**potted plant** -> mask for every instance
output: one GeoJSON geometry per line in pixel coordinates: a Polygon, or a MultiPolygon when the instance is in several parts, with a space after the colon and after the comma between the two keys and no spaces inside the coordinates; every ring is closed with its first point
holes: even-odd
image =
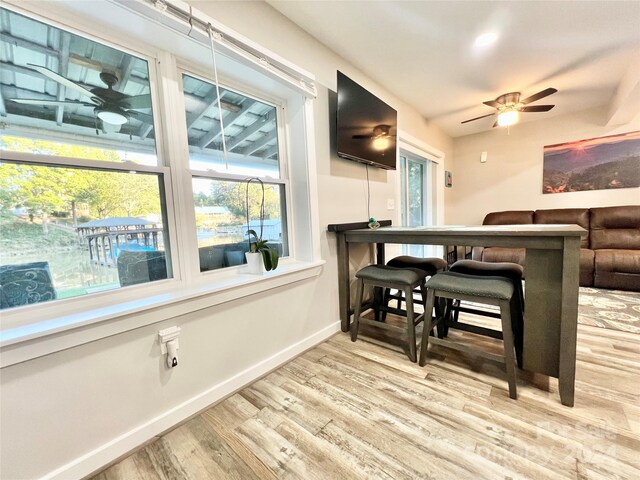
{"type": "Polygon", "coordinates": [[[277,268],[279,257],[278,251],[268,245],[266,240],[263,240],[264,219],[265,213],[264,203],[265,199],[264,185],[261,179],[253,177],[246,180],[246,210],[249,251],[245,254],[247,261],[249,273],[258,274],[262,273],[262,265],[266,271],[274,270],[277,268]],[[252,181],[258,181],[261,187],[261,196],[259,212],[259,218],[260,234],[250,227],[249,187],[252,181]]]}

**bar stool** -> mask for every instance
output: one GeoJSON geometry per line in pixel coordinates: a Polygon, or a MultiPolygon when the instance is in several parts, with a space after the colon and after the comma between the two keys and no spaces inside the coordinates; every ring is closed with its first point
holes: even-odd
{"type": "Polygon", "coordinates": [[[475,353],[483,357],[505,364],[509,389],[509,396],[513,399],[517,399],[516,384],[516,363],[515,359],[511,319],[511,303],[514,293],[513,283],[509,279],[498,277],[481,277],[452,272],[443,272],[435,275],[426,282],[427,296],[425,311],[425,317],[429,323],[424,325],[420,353],[420,366],[425,366],[429,342],[461,351],[475,353]],[[501,319],[504,350],[504,355],[498,355],[459,344],[448,339],[430,338],[430,333],[435,323],[444,322],[445,316],[437,317],[435,322],[431,317],[436,297],[463,300],[499,306],[501,319]]]}
{"type": "MultiPolygon", "coordinates": [[[[386,265],[397,268],[412,269],[419,269],[425,272],[427,276],[432,276],[439,272],[444,271],[447,265],[446,261],[440,258],[425,258],[409,256],[398,256],[388,261],[386,265]]],[[[395,294],[391,295],[391,289],[387,288],[384,292],[383,301],[383,305],[388,307],[389,301],[393,299],[397,300],[397,311],[391,312],[404,315],[407,313],[401,310],[402,304],[405,300],[404,292],[400,290],[395,294]]],[[[420,304],[424,306],[424,301],[421,299],[414,299],[414,303],[420,304]]],[[[383,311],[381,319],[384,323],[387,311],[383,311]]],[[[414,291],[414,293],[422,294],[419,290],[414,291]]]]}
{"type": "MultiPolygon", "coordinates": [[[[522,284],[523,276],[523,267],[516,263],[502,262],[491,263],[472,260],[459,260],[449,267],[449,271],[482,277],[503,277],[509,279],[515,288],[511,303],[511,313],[512,329],[514,337],[514,344],[518,366],[522,369],[522,362],[524,319],[524,297],[522,284]]],[[[502,332],[486,328],[459,322],[459,313],[462,312],[494,318],[500,318],[500,314],[462,306],[459,300],[448,303],[450,311],[446,318],[444,331],[445,337],[449,328],[454,328],[488,336],[495,338],[502,339],[502,332]]]]}
{"type": "MultiPolygon", "coordinates": [[[[423,302],[425,297],[425,291],[424,287],[426,274],[424,270],[413,268],[399,268],[383,265],[370,265],[356,272],[357,283],[356,304],[354,318],[351,328],[351,338],[354,343],[357,339],[360,323],[388,330],[406,333],[409,347],[409,357],[412,362],[417,361],[415,327],[423,320],[425,314],[415,317],[413,295],[413,290],[419,287],[423,302]],[[381,322],[360,318],[365,284],[375,287],[399,289],[405,293],[407,306],[406,313],[407,323],[406,330],[400,327],[381,322]]],[[[383,304],[378,308],[384,312],[390,308],[383,304]]]]}

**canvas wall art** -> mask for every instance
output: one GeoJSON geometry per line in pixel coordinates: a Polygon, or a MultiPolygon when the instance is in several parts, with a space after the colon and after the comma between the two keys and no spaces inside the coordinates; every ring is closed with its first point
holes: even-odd
{"type": "Polygon", "coordinates": [[[626,133],[553,145],[544,147],[543,194],[609,189],[640,187],[640,131],[626,133]]]}

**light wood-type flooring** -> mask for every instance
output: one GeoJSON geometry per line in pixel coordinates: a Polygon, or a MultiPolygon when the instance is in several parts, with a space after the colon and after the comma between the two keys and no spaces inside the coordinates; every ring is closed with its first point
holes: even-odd
{"type": "MultiPolygon", "coordinates": [[[[640,335],[580,325],[578,331],[578,354],[575,408],[561,406],[555,380],[519,372],[518,401],[508,399],[506,377],[498,365],[440,347],[434,347],[424,369],[410,362],[403,352],[362,335],[355,344],[342,332],[161,437],[94,477],[98,480],[183,479],[420,479],[640,479],[640,335]]],[[[501,353],[496,341],[454,331],[451,336],[501,353]]]]}

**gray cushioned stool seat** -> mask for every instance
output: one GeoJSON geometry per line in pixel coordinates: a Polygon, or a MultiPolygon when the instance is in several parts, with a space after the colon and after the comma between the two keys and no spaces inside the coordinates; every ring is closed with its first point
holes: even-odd
{"type": "Polygon", "coordinates": [[[390,282],[405,286],[407,286],[415,284],[425,277],[427,273],[422,270],[414,268],[399,268],[383,265],[370,265],[360,270],[356,273],[356,277],[373,282],[380,281],[387,283],[390,282]]]}
{"type": "Polygon", "coordinates": [[[431,276],[438,272],[446,269],[447,263],[442,258],[425,258],[410,256],[398,256],[388,261],[386,265],[398,268],[416,268],[425,271],[428,276],[431,276]]]}
{"type": "Polygon", "coordinates": [[[506,277],[514,281],[522,282],[524,269],[521,265],[507,262],[483,262],[475,260],[470,260],[466,259],[455,262],[449,269],[449,271],[465,274],[484,276],[495,276],[506,277]]]}
{"type": "Polygon", "coordinates": [[[477,276],[463,274],[451,272],[442,272],[430,278],[426,283],[426,287],[456,294],[463,294],[486,298],[491,298],[510,301],[514,291],[512,282],[506,278],[494,277],[484,277],[480,280],[477,276]]]}
{"type": "MultiPolygon", "coordinates": [[[[439,272],[445,271],[447,266],[447,262],[441,258],[429,257],[428,258],[403,255],[394,258],[388,261],[385,265],[392,267],[408,269],[419,269],[425,272],[426,276],[432,276],[439,272]]],[[[384,292],[382,302],[383,306],[388,306],[390,301],[393,299],[397,300],[397,306],[396,310],[400,310],[403,302],[406,303],[404,293],[400,290],[392,294],[391,290],[387,288],[384,292]]],[[[414,298],[414,303],[424,305],[422,298],[414,298]]],[[[382,321],[385,321],[387,312],[383,310],[382,315],[382,321]]],[[[420,294],[419,288],[413,291],[416,294],[420,294]]]]}

